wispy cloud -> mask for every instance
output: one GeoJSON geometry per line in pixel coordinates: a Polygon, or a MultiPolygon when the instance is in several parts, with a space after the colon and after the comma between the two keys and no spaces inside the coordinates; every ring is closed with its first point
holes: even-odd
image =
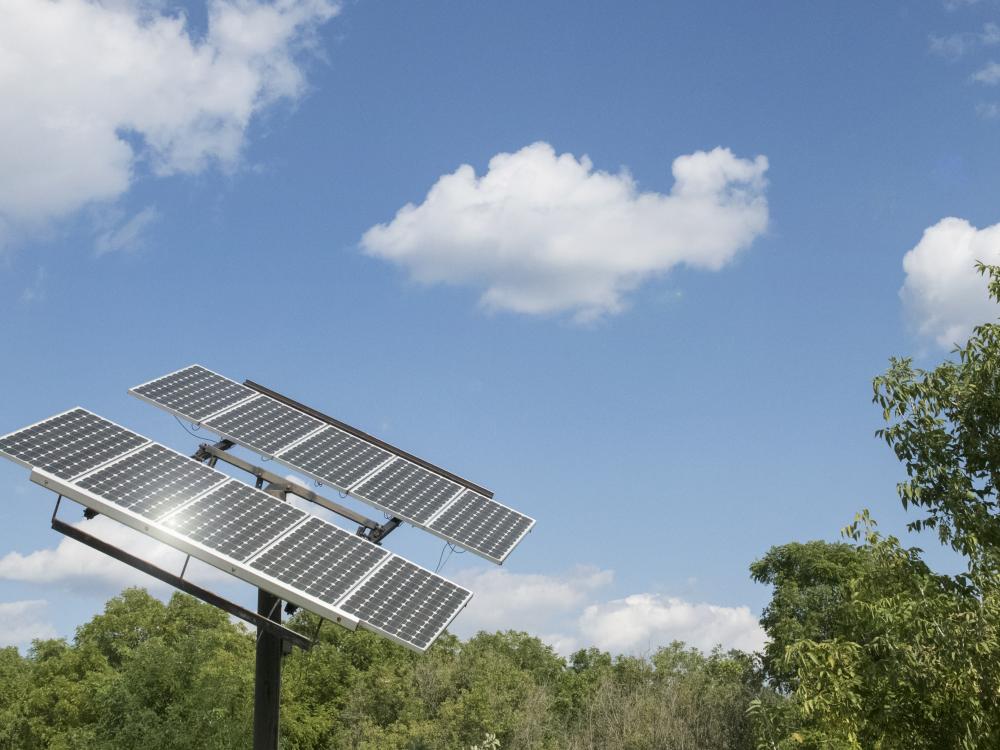
{"type": "Polygon", "coordinates": [[[957,59],[971,52],[981,48],[1000,44],[1000,27],[995,23],[985,23],[981,31],[975,32],[962,32],[945,35],[931,35],[929,42],[931,51],[936,54],[953,59],[957,59]]]}
{"type": "Polygon", "coordinates": [[[144,247],[146,243],[146,238],[145,234],[148,227],[160,219],[160,214],[154,206],[148,206],[137,213],[129,219],[118,225],[100,234],[95,241],[95,255],[100,256],[110,253],[135,252],[144,247]]]}
{"type": "Polygon", "coordinates": [[[46,268],[40,266],[36,271],[32,281],[22,292],[20,300],[24,304],[32,304],[40,302],[45,299],[45,285],[47,274],[46,268]]]}
{"type": "Polygon", "coordinates": [[[989,85],[994,85],[1000,82],[1000,63],[991,61],[974,73],[971,77],[973,81],[989,85]]]}
{"type": "Polygon", "coordinates": [[[370,228],[361,239],[364,252],[404,267],[416,282],[467,285],[481,290],[480,303],[487,308],[531,314],[570,313],[579,321],[623,311],[628,294],[646,281],[680,265],[707,270],[720,270],[764,232],[768,224],[765,174],[768,168],[767,158],[741,159],[724,147],[677,157],[672,164],[674,183],[670,193],[641,192],[627,170],[614,174],[595,170],[589,158],[557,153],[548,143],[538,142],[516,152],[495,155],[481,178],[469,164],[439,178],[420,205],[404,205],[391,222],[370,228]]]}

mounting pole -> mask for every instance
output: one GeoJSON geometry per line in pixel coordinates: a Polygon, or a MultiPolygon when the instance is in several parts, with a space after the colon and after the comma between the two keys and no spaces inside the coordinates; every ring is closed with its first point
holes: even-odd
{"type": "MultiPolygon", "coordinates": [[[[253,750],[278,750],[282,658],[283,654],[283,639],[259,627],[257,631],[253,730],[253,750]]],[[[281,621],[281,603],[278,598],[262,589],[258,589],[258,613],[276,623],[281,621]]],[[[264,491],[282,500],[286,500],[286,492],[280,489],[272,489],[269,485],[264,491]]]]}

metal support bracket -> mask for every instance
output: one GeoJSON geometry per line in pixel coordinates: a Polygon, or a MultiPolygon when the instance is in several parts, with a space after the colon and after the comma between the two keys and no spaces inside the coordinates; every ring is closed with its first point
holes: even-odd
{"type": "Polygon", "coordinates": [[[271,620],[224,598],[187,580],[154,565],[56,518],[54,512],[51,524],[53,529],[63,534],[127,564],[143,572],[249,623],[295,646],[307,650],[313,645],[310,639],[271,620]]]}

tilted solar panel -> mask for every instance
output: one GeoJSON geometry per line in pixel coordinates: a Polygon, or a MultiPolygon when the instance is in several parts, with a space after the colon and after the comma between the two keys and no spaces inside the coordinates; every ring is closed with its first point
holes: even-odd
{"type": "Polygon", "coordinates": [[[213,392],[246,387],[196,365],[130,390],[136,396],[181,417],[199,423],[223,437],[277,461],[298,472],[467,549],[495,563],[502,563],[534,525],[533,519],[467,488],[406,458],[398,457],[374,444],[325,423],[296,408],[264,394],[226,406],[221,398],[216,401],[220,411],[213,413],[181,411],[183,399],[177,392],[176,382],[210,373],[213,392]]]}
{"type": "Polygon", "coordinates": [[[4,453],[32,469],[32,481],[151,536],[277,596],[351,629],[359,626],[381,633],[420,652],[431,644],[426,637],[429,628],[439,634],[439,621],[451,622],[472,595],[468,591],[322,519],[310,515],[167,448],[128,431],[83,409],[74,409],[69,419],[54,418],[1,438],[4,453]],[[349,611],[342,605],[388,562],[421,571],[379,589],[386,598],[369,620],[363,609],[349,611]],[[411,609],[414,595],[454,605],[447,609],[426,610],[432,619],[419,632],[411,626],[387,631],[384,621],[394,602],[411,609]],[[112,443],[121,455],[104,461],[112,443]],[[395,585],[413,587],[413,592],[394,590],[395,585]],[[82,446],[92,446],[95,452],[91,457],[82,446]],[[59,475],[41,465],[55,465],[59,475]],[[73,474],[79,466],[93,467],[73,474]],[[40,465],[30,463],[34,455],[40,465]]]}
{"type": "Polygon", "coordinates": [[[463,608],[472,594],[451,582],[440,583],[432,573],[394,555],[362,582],[342,603],[343,609],[364,621],[373,629],[395,639],[415,644],[418,648],[427,648],[447,626],[451,619],[450,611],[463,608]]]}
{"type": "Polygon", "coordinates": [[[448,504],[461,491],[462,487],[402,459],[394,459],[392,463],[352,488],[352,494],[386,510],[422,525],[448,504]]]}
{"type": "Polygon", "coordinates": [[[388,551],[317,518],[312,518],[270,547],[250,563],[252,567],[324,600],[338,600],[358,583],[384,559],[391,555],[388,551]]]}
{"type": "Polygon", "coordinates": [[[165,525],[204,545],[238,560],[245,561],[305,519],[307,513],[287,503],[277,501],[271,496],[248,486],[234,479],[230,480],[199,497],[162,520],[165,525]]]}
{"type": "Polygon", "coordinates": [[[42,469],[60,478],[69,479],[91,470],[148,442],[145,438],[82,409],[75,408],[0,438],[0,452],[25,467],[42,469]]]}
{"type": "Polygon", "coordinates": [[[465,547],[474,547],[495,562],[501,562],[531,529],[533,520],[495,501],[487,499],[468,489],[430,522],[429,528],[465,547]]]}
{"type": "Polygon", "coordinates": [[[229,437],[253,450],[266,455],[275,455],[288,448],[301,439],[323,427],[321,422],[265,396],[258,397],[242,403],[204,421],[205,426],[221,435],[229,437]]]}
{"type": "Polygon", "coordinates": [[[256,392],[198,365],[193,365],[131,389],[137,395],[154,402],[178,416],[197,422],[224,409],[256,396],[256,392]]]}

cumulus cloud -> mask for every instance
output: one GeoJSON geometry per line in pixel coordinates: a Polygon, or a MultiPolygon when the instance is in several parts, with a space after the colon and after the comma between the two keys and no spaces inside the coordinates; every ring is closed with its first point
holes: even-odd
{"type": "Polygon", "coordinates": [[[70,214],[88,203],[115,200],[127,190],[141,164],[160,175],[198,172],[213,163],[232,168],[240,158],[248,125],[256,113],[280,100],[296,99],[304,90],[304,76],[297,57],[318,25],[335,15],[339,6],[332,0],[207,0],[207,28],[203,33],[192,31],[183,12],[144,0],[124,0],[112,3],[93,0],[0,0],[0,101],[0,227],[29,226],[70,214]]]}
{"type": "MultiPolygon", "coordinates": [[[[148,588],[166,588],[164,584],[119,561],[70,538],[62,538],[55,548],[38,550],[25,554],[10,552],[0,558],[0,579],[35,584],[71,585],[76,589],[82,588],[115,591],[127,586],[144,586],[148,588]]],[[[157,566],[179,574],[184,564],[185,554],[104,516],[98,516],[93,519],[74,524],[87,532],[157,566]]],[[[192,559],[185,576],[200,581],[232,581],[231,577],[199,561],[192,559]]]]}
{"type": "Polygon", "coordinates": [[[614,572],[581,565],[563,575],[515,574],[505,569],[468,570],[457,573],[454,579],[474,592],[473,598],[456,623],[456,632],[470,635],[481,630],[524,630],[571,647],[576,643],[576,638],[568,632],[573,628],[572,617],[580,612],[590,596],[613,582],[614,572]]]}
{"type": "Polygon", "coordinates": [[[707,651],[717,644],[746,651],[760,650],[766,638],[756,618],[747,607],[727,607],[702,603],[692,603],[673,597],[643,593],[587,607],[580,618],[579,627],[582,638],[605,650],[628,653],[646,653],[677,639],[707,651]]]}
{"type": "Polygon", "coordinates": [[[677,639],[706,650],[720,643],[726,648],[759,649],[764,641],[763,632],[748,607],[727,607],[686,601],[653,593],[639,593],[620,599],[601,600],[599,593],[614,582],[614,572],[582,565],[562,575],[519,574],[503,569],[458,571],[452,578],[475,592],[472,600],[451,629],[465,638],[481,630],[523,630],[538,636],[561,653],[566,655],[579,648],[592,646],[618,653],[644,654],[677,639]]]}
{"type": "Polygon", "coordinates": [[[950,347],[967,339],[974,326],[997,319],[1000,309],[987,295],[987,281],[974,269],[976,261],[1000,265],[1000,223],[979,230],[964,219],[949,217],[926,229],[919,243],[905,254],[903,261],[905,281],[900,294],[911,320],[920,334],[932,339],[942,347],[950,347]]]}
{"type": "Polygon", "coordinates": [[[53,625],[44,619],[48,604],[45,600],[22,600],[10,602],[0,602],[0,623],[4,624],[0,631],[0,647],[26,645],[34,639],[44,639],[56,637],[56,631],[53,625]]]}
{"type": "Polygon", "coordinates": [[[644,282],[679,265],[708,270],[720,270],[767,228],[768,210],[765,191],[767,158],[741,159],[724,147],[678,157],[672,164],[674,183],[670,193],[642,192],[626,170],[615,174],[595,170],[589,158],[556,153],[551,145],[540,141],[515,153],[501,153],[491,158],[487,172],[479,178],[468,164],[438,179],[420,205],[406,204],[390,223],[373,226],[360,241],[365,252],[404,267],[417,282],[468,285],[482,290],[481,303],[487,308],[533,314],[569,312],[582,321],[623,310],[627,294],[644,282]]]}

